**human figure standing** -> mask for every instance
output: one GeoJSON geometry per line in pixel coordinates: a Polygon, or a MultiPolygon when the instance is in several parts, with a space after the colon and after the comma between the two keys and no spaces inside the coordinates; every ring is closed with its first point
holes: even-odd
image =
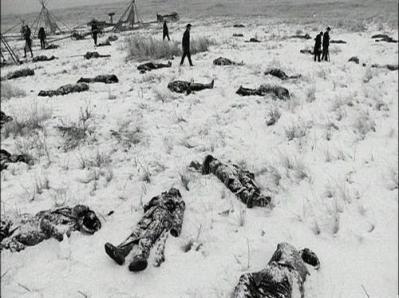
{"type": "Polygon", "coordinates": [[[314,61],[318,60],[316,61],[320,62],[321,60],[322,46],[322,42],[323,32],[321,32],[316,36],[315,40],[314,53],[314,61]]]}
{"type": "Polygon", "coordinates": [[[323,36],[323,48],[322,61],[329,61],[329,50],[330,38],[329,33],[331,29],[329,26],[323,36]]]}
{"type": "Polygon", "coordinates": [[[96,22],[97,21],[94,21],[92,22],[91,31],[95,46],[97,46],[97,42],[98,32],[99,34],[98,26],[96,22]]]}
{"type": "Polygon", "coordinates": [[[31,54],[32,59],[33,57],[32,46],[31,31],[28,25],[25,25],[25,29],[23,31],[25,41],[24,54],[24,58],[26,58],[27,49],[28,50],[29,50],[31,54]]]}
{"type": "Polygon", "coordinates": [[[183,54],[180,65],[183,65],[185,57],[187,56],[190,66],[193,66],[191,59],[190,46],[190,36],[191,24],[186,25],[186,29],[183,35],[182,42],[183,54]]]}
{"type": "Polygon", "coordinates": [[[40,41],[41,47],[41,49],[45,49],[45,42],[46,36],[45,29],[42,27],[41,26],[38,32],[38,37],[40,41]]]}
{"type": "Polygon", "coordinates": [[[163,24],[163,39],[164,41],[167,36],[168,41],[170,41],[169,32],[167,24],[167,23],[166,19],[163,24]]]}

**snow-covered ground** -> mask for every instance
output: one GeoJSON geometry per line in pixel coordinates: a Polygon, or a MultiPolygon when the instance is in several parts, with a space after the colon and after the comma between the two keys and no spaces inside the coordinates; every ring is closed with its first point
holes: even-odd
{"type": "MultiPolygon", "coordinates": [[[[242,273],[263,269],[279,242],[290,242],[298,248],[309,247],[320,257],[321,269],[313,272],[305,284],[306,297],[375,297],[388,298],[397,296],[398,266],[398,71],[370,68],[370,64],[398,64],[398,44],[375,42],[371,37],[377,30],[356,33],[332,29],[331,38],[347,40],[347,44],[331,45],[331,63],[314,63],[312,56],[301,54],[300,49],[313,47],[313,40],[286,39],[298,28],[256,19],[241,19],[246,28],[232,28],[235,21],[221,18],[213,21],[193,22],[192,37],[205,36],[217,39],[217,44],[207,52],[192,56],[195,67],[179,66],[179,57],[174,58],[172,67],[141,74],[136,69],[137,61],[125,61],[124,37],[135,34],[161,38],[159,27],[151,27],[138,32],[121,34],[113,46],[94,49],[92,40],[58,42],[61,48],[40,53],[60,57],[55,61],[24,65],[35,69],[35,76],[9,81],[11,85],[26,91],[26,96],[2,99],[1,110],[16,118],[27,116],[37,110],[52,114],[36,135],[2,138],[1,147],[12,152],[30,152],[36,159],[34,165],[16,164],[1,173],[1,214],[32,213],[62,205],[87,204],[101,216],[103,228],[91,237],[76,232],[62,243],[50,239],[18,253],[1,252],[1,294],[7,297],[229,297],[242,273]],[[173,186],[179,188],[186,203],[182,235],[177,238],[169,237],[166,246],[166,261],[158,268],[151,266],[137,274],[128,271],[127,264],[119,267],[104,252],[104,242],[117,244],[126,237],[143,214],[141,204],[173,186]],[[202,176],[186,169],[192,160],[202,161],[207,154],[242,165],[253,171],[260,186],[273,197],[273,208],[246,209],[214,176],[202,176]],[[111,73],[119,76],[119,84],[91,84],[88,92],[50,98],[37,97],[38,92],[76,82],[79,78],[111,73]],[[64,138],[55,127],[62,123],[75,123],[84,109],[92,114],[87,122],[94,134],[74,150],[63,150],[64,138]],[[234,93],[241,86],[256,87],[263,83],[279,84],[289,89],[292,99],[280,102],[270,97],[242,97],[234,93]],[[208,83],[215,78],[215,88],[188,95],[171,94],[166,85],[174,78],[208,83]],[[284,81],[262,74],[269,67],[277,67],[289,74],[302,74],[301,79],[284,81]],[[212,61],[220,55],[245,64],[244,66],[213,66],[212,61]],[[113,55],[109,58],[85,60],[80,56],[91,50],[113,55]],[[275,125],[267,126],[266,121],[271,110],[282,115],[275,125]],[[125,137],[121,142],[111,134],[112,129],[125,137]],[[347,62],[351,56],[359,56],[360,64],[347,62]],[[257,37],[262,43],[245,43],[251,37],[257,37]],[[190,241],[194,242],[193,249],[183,252],[190,241]],[[189,180],[187,191],[182,183],[182,177],[189,180]],[[233,33],[244,33],[244,38],[232,37],[233,33]]],[[[180,41],[184,22],[171,24],[171,39],[180,41]]],[[[301,29],[313,37],[322,29],[309,26],[301,29]]],[[[2,75],[18,67],[2,68],[2,75]]],[[[397,38],[397,30],[388,32],[397,38]]]]}

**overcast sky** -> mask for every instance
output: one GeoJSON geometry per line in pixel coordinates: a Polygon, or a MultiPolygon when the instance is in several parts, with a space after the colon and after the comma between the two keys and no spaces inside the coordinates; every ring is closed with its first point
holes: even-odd
{"type": "MultiPolygon", "coordinates": [[[[41,5],[39,0],[1,0],[1,15],[18,14],[22,14],[31,12],[40,11],[41,5]]],[[[47,5],[49,9],[53,9],[69,7],[85,5],[91,4],[97,4],[117,2],[121,2],[121,0],[114,0],[116,1],[108,0],[49,0],[47,5]]]]}

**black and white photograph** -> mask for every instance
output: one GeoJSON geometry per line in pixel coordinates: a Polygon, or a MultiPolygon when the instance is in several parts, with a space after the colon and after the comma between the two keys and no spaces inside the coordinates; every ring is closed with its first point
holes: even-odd
{"type": "Polygon", "coordinates": [[[7,298],[392,298],[398,298],[398,59],[398,0],[1,0],[1,55],[0,246],[1,280],[0,297],[7,298]]]}

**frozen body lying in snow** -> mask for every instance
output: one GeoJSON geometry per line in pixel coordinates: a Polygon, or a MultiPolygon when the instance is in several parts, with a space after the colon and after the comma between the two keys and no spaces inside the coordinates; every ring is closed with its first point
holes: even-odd
{"type": "Polygon", "coordinates": [[[320,263],[316,254],[307,248],[297,251],[295,247],[288,243],[279,243],[275,252],[265,268],[258,272],[248,273],[241,275],[238,283],[234,290],[232,298],[284,298],[299,297],[293,293],[299,294],[301,298],[305,298],[304,288],[304,284],[309,273],[306,264],[313,266],[315,269],[319,269],[320,263]]]}
{"type": "MultiPolygon", "coordinates": [[[[262,194],[260,189],[256,183],[254,174],[234,164],[230,164],[224,163],[210,155],[208,155],[203,162],[201,170],[203,175],[214,174],[218,179],[224,183],[227,188],[231,191],[249,208],[251,208],[255,206],[264,207],[269,205],[272,197],[262,194]]],[[[195,162],[191,164],[195,166],[195,162]]]]}
{"type": "Polygon", "coordinates": [[[0,171],[7,169],[9,164],[12,163],[23,162],[30,165],[33,164],[33,160],[32,160],[31,156],[30,156],[26,154],[12,154],[4,149],[0,149],[0,171]]]}
{"type": "Polygon", "coordinates": [[[142,73],[153,70],[163,68],[169,68],[173,65],[172,64],[169,60],[167,64],[161,63],[149,62],[138,65],[137,69],[142,73]]]}
{"type": "Polygon", "coordinates": [[[184,91],[187,95],[194,91],[200,91],[206,89],[213,89],[214,85],[214,80],[210,81],[212,82],[208,84],[197,83],[185,81],[176,80],[169,83],[167,87],[172,91],[178,93],[184,93],[184,91]]]}
{"type": "Polygon", "coordinates": [[[27,246],[33,246],[45,240],[52,238],[62,241],[64,233],[69,237],[73,231],[78,231],[89,234],[93,234],[101,228],[101,223],[95,213],[86,206],[82,205],[77,205],[73,207],[66,207],[55,209],[41,211],[34,215],[25,213],[15,218],[2,218],[0,229],[0,249],[9,249],[12,251],[21,251],[27,246]]]}
{"type": "Polygon", "coordinates": [[[157,243],[155,258],[155,265],[158,266],[164,261],[164,252],[166,240],[169,232],[174,237],[179,236],[182,228],[185,206],[185,202],[183,201],[179,190],[175,188],[171,188],[168,192],[164,192],[160,195],[153,198],[144,207],[144,215],[138,223],[135,229],[128,238],[117,246],[115,246],[110,243],[105,243],[105,251],[114,261],[120,265],[124,263],[126,257],[132,250],[132,260],[129,266],[129,271],[139,271],[144,270],[147,266],[151,248],[157,243]]]}

